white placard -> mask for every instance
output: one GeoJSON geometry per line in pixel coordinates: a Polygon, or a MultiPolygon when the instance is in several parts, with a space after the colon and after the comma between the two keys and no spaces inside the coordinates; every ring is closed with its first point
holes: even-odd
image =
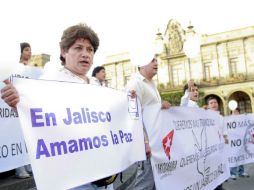
{"type": "MultiPolygon", "coordinates": [[[[0,98],[0,164],[0,172],[4,172],[30,163],[28,156],[26,147],[18,116],[18,114],[14,111],[0,98]]],[[[11,82],[13,77],[26,78],[39,78],[42,73],[42,69],[30,66],[26,66],[18,64],[15,71],[12,75],[11,82]]],[[[1,89],[5,86],[2,82],[1,84],[1,89]]]]}
{"type": "Polygon", "coordinates": [[[229,177],[229,168],[224,156],[223,160],[224,148],[224,140],[221,133],[222,130],[219,129],[220,118],[218,113],[208,110],[207,111],[199,108],[181,107],[176,107],[165,110],[161,110],[160,105],[148,107],[144,107],[144,123],[147,130],[152,151],[152,162],[153,172],[155,180],[156,188],[160,190],[168,190],[169,188],[175,190],[197,190],[195,189],[209,190],[213,189],[224,181],[229,177]]]}
{"type": "Polygon", "coordinates": [[[227,149],[228,153],[228,157],[229,167],[233,167],[254,162],[254,114],[243,114],[241,115],[234,115],[225,117],[224,120],[225,128],[227,129],[229,141],[229,148],[227,149]]]}
{"type": "Polygon", "coordinates": [[[16,84],[20,97],[20,103],[18,107],[22,128],[26,141],[36,183],[38,189],[55,189],[53,190],[67,189],[84,184],[120,172],[135,162],[145,159],[143,129],[141,119],[133,118],[128,112],[128,99],[126,93],[107,88],[92,85],[40,80],[23,79],[19,79],[16,84]]]}

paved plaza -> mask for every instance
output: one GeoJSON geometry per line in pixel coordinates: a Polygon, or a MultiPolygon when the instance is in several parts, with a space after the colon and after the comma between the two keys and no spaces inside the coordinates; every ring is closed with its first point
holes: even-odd
{"type": "Polygon", "coordinates": [[[237,179],[235,180],[230,179],[226,182],[223,185],[224,189],[227,190],[254,190],[254,163],[246,165],[245,164],[245,168],[246,172],[251,176],[248,178],[237,177],[237,179]]]}
{"type": "MultiPolygon", "coordinates": [[[[246,165],[245,166],[246,171],[250,176],[249,178],[245,178],[239,177],[235,180],[229,179],[225,182],[223,184],[224,189],[227,190],[254,190],[254,163],[246,165]]],[[[36,188],[31,188],[35,185],[32,178],[23,180],[19,180],[12,177],[11,177],[4,180],[0,180],[0,190],[36,190],[36,188]]],[[[136,170],[137,169],[133,166],[132,166],[127,169],[127,170],[123,172],[123,182],[124,183],[120,182],[120,178],[117,179],[114,184],[115,190],[133,190],[133,184],[134,174],[136,170]]],[[[170,187],[169,190],[171,190],[170,187]]]]}

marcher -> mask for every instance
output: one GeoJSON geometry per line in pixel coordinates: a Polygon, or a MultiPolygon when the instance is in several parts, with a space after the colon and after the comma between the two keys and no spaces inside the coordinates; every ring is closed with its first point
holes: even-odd
{"type": "MultiPolygon", "coordinates": [[[[145,106],[155,104],[161,104],[161,109],[167,109],[170,107],[170,103],[166,101],[162,101],[159,93],[154,82],[153,83],[153,78],[157,73],[158,68],[158,64],[157,60],[152,52],[148,52],[147,55],[140,54],[139,56],[144,56],[145,61],[141,59],[141,61],[137,63],[139,72],[131,78],[127,85],[126,90],[130,91],[134,90],[141,103],[142,111],[145,106]]],[[[150,160],[151,154],[151,149],[149,144],[149,140],[144,125],[144,136],[145,134],[144,140],[147,160],[137,163],[137,171],[133,188],[131,189],[138,190],[151,190],[155,189],[155,185],[150,160]]]]}
{"type": "MultiPolygon", "coordinates": [[[[86,76],[93,62],[94,55],[99,45],[99,39],[97,35],[91,28],[84,24],[79,24],[67,28],[63,33],[60,44],[61,53],[60,58],[62,62],[63,68],[56,70],[54,74],[52,72],[46,73],[40,78],[51,80],[65,81],[88,84],[90,79],[86,76]]],[[[1,91],[2,95],[2,99],[10,106],[16,108],[16,106],[19,101],[19,96],[17,91],[13,85],[9,81],[5,81],[6,85],[1,91]]],[[[90,183],[71,189],[74,190],[97,190],[98,188],[95,184],[90,183]]],[[[83,175],[88,175],[85,171],[83,175]]]]}

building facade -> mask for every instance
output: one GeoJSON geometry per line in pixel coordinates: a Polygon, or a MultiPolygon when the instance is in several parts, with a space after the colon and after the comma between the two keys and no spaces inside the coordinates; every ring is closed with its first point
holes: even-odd
{"type": "Polygon", "coordinates": [[[102,65],[105,67],[106,73],[106,79],[109,87],[120,90],[124,90],[125,87],[132,74],[136,72],[137,70],[137,68],[132,64],[131,63],[130,59],[130,55],[128,52],[124,52],[119,54],[106,57],[105,64],[102,65]]]}
{"type": "MultiPolygon", "coordinates": [[[[194,58],[188,58],[184,53],[183,48],[186,32],[176,20],[169,20],[164,34],[156,33],[155,43],[163,43],[163,47],[157,57],[160,63],[156,80],[159,89],[161,93],[169,93],[181,91],[183,87],[190,79],[194,79],[199,86],[200,90],[205,93],[205,98],[211,95],[215,95],[219,101],[222,113],[226,115],[229,114],[228,103],[231,100],[236,100],[242,113],[251,113],[254,109],[253,101],[254,95],[254,26],[208,35],[200,35],[200,53],[194,58]]],[[[136,70],[125,54],[125,59],[121,59],[119,55],[112,56],[116,58],[113,62],[108,59],[105,65],[107,74],[110,71],[108,78],[116,89],[122,89],[126,83],[131,72],[136,70]]]]}
{"type": "Polygon", "coordinates": [[[50,55],[46,54],[39,54],[37,55],[32,55],[30,60],[29,61],[29,65],[30,65],[43,68],[46,63],[50,61],[50,55]]]}

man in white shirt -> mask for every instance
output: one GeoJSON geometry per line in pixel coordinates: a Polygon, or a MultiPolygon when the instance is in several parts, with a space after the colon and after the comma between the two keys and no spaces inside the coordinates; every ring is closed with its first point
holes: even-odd
{"type": "MultiPolygon", "coordinates": [[[[140,54],[141,60],[137,63],[139,72],[132,77],[128,83],[126,87],[128,91],[135,91],[137,96],[140,101],[142,109],[143,110],[145,106],[155,104],[161,104],[161,109],[167,109],[170,107],[170,103],[166,101],[162,101],[159,93],[153,81],[153,77],[157,74],[158,66],[158,62],[153,53],[149,52],[150,53],[142,57],[143,54],[140,54]]],[[[155,185],[150,161],[151,153],[151,149],[149,144],[149,140],[144,125],[144,140],[147,160],[137,163],[138,166],[136,175],[133,190],[151,190],[155,189],[155,185]]]]}
{"type": "Polygon", "coordinates": [[[198,87],[194,82],[195,81],[191,80],[184,86],[184,91],[183,89],[184,94],[181,98],[181,101],[180,106],[191,107],[199,107],[197,103],[199,98],[199,94],[198,87]]]}

